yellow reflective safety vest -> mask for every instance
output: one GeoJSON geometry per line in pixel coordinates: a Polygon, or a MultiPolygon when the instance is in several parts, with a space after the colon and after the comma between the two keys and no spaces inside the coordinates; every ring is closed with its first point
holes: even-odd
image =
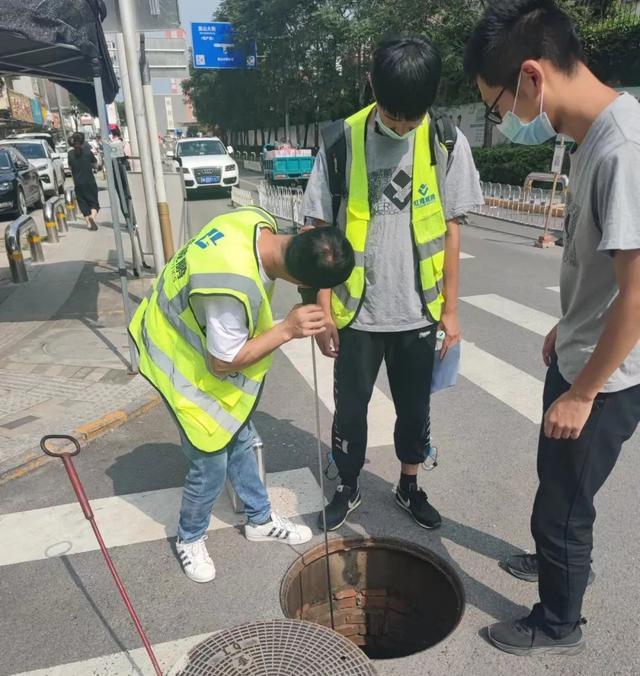
{"type": "Polygon", "coordinates": [[[259,335],[273,327],[270,300],[260,277],[256,243],[258,229],[266,227],[276,234],[278,225],[271,215],[257,207],[246,207],[215,218],[181,249],[165,267],[151,291],[138,308],[129,326],[129,330],[139,352],[141,372],[159,392],[173,412],[180,426],[193,446],[205,452],[215,452],[224,449],[244,426],[257,405],[265,377],[273,359],[269,356],[235,374],[222,379],[215,376],[209,369],[205,327],[200,326],[192,306],[197,296],[232,296],[244,305],[250,339],[259,335]]]}
{"type": "MultiPolygon", "coordinates": [[[[444,247],[446,228],[446,223],[438,185],[436,167],[432,162],[429,133],[430,118],[426,116],[424,122],[415,130],[411,214],[413,241],[419,267],[420,286],[423,303],[433,321],[440,321],[444,299],[443,294],[444,247]]],[[[332,314],[338,328],[344,328],[354,321],[364,301],[366,291],[365,270],[365,252],[369,224],[371,220],[365,147],[366,125],[375,103],[346,119],[344,124],[350,127],[351,147],[351,170],[347,180],[347,198],[345,235],[352,245],[355,253],[356,264],[351,275],[345,283],[333,289],[331,300],[332,314]]]]}

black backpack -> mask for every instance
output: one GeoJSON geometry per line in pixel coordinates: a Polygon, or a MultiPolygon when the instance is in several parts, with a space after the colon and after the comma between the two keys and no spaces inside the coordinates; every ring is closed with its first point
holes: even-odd
{"type": "MultiPolygon", "coordinates": [[[[344,131],[344,120],[338,120],[326,126],[321,133],[325,150],[328,170],[329,186],[332,197],[333,226],[337,225],[337,220],[341,202],[347,191],[346,182],[346,139],[344,131]]],[[[457,128],[450,115],[440,115],[432,118],[429,131],[432,165],[436,164],[435,144],[437,139],[448,151],[448,167],[457,141],[457,128]]]]}

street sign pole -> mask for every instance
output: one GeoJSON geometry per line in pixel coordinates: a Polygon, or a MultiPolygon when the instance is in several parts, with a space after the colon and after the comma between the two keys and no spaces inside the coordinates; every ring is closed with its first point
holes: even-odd
{"type": "Polygon", "coordinates": [[[147,213],[156,273],[160,273],[166,263],[157,204],[153,163],[149,141],[149,135],[145,112],[141,80],[138,61],[135,18],[131,0],[118,0],[130,83],[140,155],[142,175],[147,213]]]}
{"type": "MultiPolygon", "coordinates": [[[[119,215],[119,202],[116,190],[115,176],[110,143],[108,139],[109,131],[101,77],[97,75],[94,79],[94,84],[101,131],[104,140],[103,147],[112,225],[115,239],[119,273],[126,325],[128,327],[133,315],[128,289],[128,275],[126,267],[119,215]]],[[[130,373],[138,373],[138,355],[131,336],[127,330],[130,359],[130,373]]]]}
{"type": "Polygon", "coordinates": [[[158,210],[164,255],[166,260],[170,260],[175,252],[170,214],[167,200],[159,142],[156,116],[149,67],[146,59],[144,35],[140,35],[140,71],[144,102],[149,132],[149,138],[155,181],[158,210]]]}
{"type": "Polygon", "coordinates": [[[551,196],[546,215],[543,234],[536,241],[535,246],[539,248],[548,248],[554,246],[557,239],[548,233],[550,220],[553,210],[558,181],[561,173],[564,160],[565,146],[565,142],[564,137],[560,137],[556,142],[552,165],[553,180],[551,196]]]}
{"type": "MultiPolygon", "coordinates": [[[[116,50],[125,108],[125,114],[127,125],[131,154],[135,157],[139,157],[139,150],[137,136],[136,124],[129,77],[124,40],[122,33],[116,33],[116,50]]],[[[134,171],[139,169],[139,160],[131,160],[131,167],[134,171]]]]}

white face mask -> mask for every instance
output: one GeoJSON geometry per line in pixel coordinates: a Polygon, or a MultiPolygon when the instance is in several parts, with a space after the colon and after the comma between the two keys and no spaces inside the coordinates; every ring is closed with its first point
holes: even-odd
{"type": "Polygon", "coordinates": [[[414,134],[416,130],[414,129],[410,131],[403,135],[398,134],[398,133],[386,126],[382,120],[378,111],[376,111],[375,120],[381,132],[388,137],[394,140],[398,141],[402,141],[406,140],[414,134]]]}

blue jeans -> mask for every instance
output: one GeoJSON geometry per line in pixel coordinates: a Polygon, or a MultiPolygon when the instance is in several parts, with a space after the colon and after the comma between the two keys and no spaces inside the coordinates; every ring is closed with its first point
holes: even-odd
{"type": "Polygon", "coordinates": [[[271,517],[271,507],[266,489],[260,478],[253,448],[255,429],[250,421],[226,449],[215,453],[207,453],[194,448],[180,429],[182,449],[188,461],[188,468],[183,492],[178,531],[179,541],[186,543],[193,542],[201,538],[208,529],[213,506],[223,489],[228,475],[231,484],[245,506],[245,512],[250,523],[258,525],[268,522],[271,517]]]}

